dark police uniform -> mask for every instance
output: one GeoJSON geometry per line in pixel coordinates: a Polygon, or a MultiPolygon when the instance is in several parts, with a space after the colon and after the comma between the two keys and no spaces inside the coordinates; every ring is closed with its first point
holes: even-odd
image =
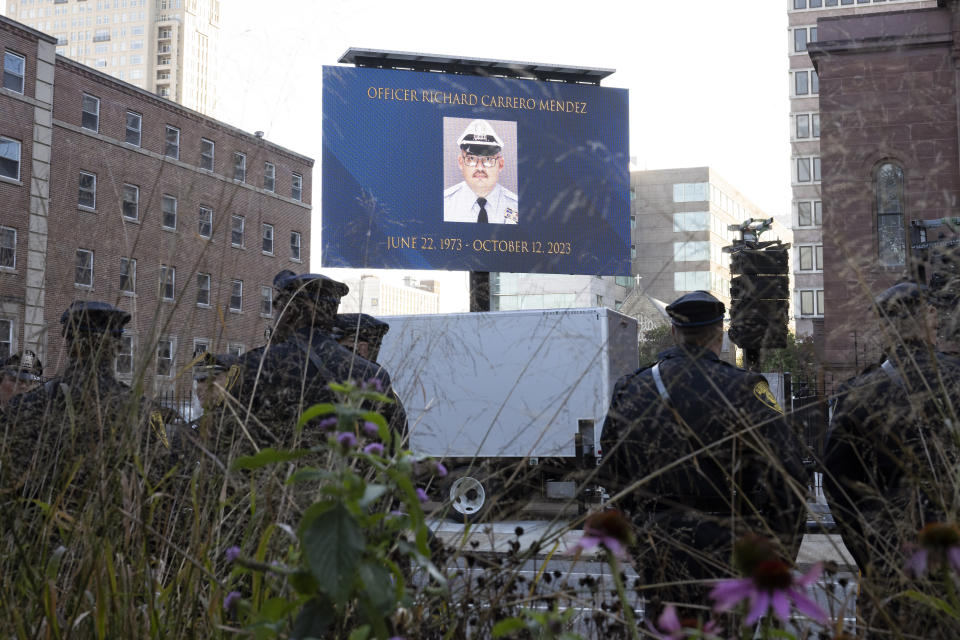
{"type": "MultiPolygon", "coordinates": [[[[779,537],[791,561],[798,547],[804,512],[802,500],[796,498],[805,486],[800,456],[781,411],[764,377],[727,364],[708,348],[686,345],[665,350],[657,363],[618,380],[601,436],[604,473],[611,495],[643,479],[620,503],[639,527],[636,556],[647,585],[682,581],[677,586],[657,588],[652,592],[663,601],[704,604],[706,589],[695,582],[730,575],[730,555],[734,538],[748,531],[779,537]]],[[[666,308],[676,327],[705,327],[723,322],[724,305],[710,294],[702,291],[685,295],[666,308]]]]}
{"type": "MultiPolygon", "coordinates": [[[[825,461],[824,489],[845,545],[868,580],[862,600],[868,624],[882,625],[891,611],[885,602],[882,618],[874,602],[903,588],[904,545],[917,540],[917,532],[928,522],[956,521],[956,470],[960,455],[955,432],[960,405],[960,360],[936,351],[927,341],[911,339],[896,345],[882,364],[846,383],[831,421],[825,461]]],[[[919,323],[918,312],[925,308],[924,288],[912,283],[901,283],[883,292],[874,302],[880,315],[890,320],[894,329],[919,323]]],[[[907,615],[911,633],[916,630],[906,610],[898,610],[897,615],[907,615]]]]}

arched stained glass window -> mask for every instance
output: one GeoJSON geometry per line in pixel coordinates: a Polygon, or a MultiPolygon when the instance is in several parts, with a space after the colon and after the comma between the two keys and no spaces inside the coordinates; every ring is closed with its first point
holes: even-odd
{"type": "Polygon", "coordinates": [[[904,173],[901,166],[895,163],[885,162],[876,169],[876,179],[878,256],[879,263],[884,266],[897,266],[905,264],[906,257],[904,223],[904,173]]]}

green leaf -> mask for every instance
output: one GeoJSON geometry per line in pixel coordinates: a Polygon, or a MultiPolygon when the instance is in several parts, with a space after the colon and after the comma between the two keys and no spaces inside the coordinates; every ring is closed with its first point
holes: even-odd
{"type": "Polygon", "coordinates": [[[299,469],[285,482],[289,485],[301,482],[319,481],[328,479],[333,474],[328,470],[310,467],[308,468],[299,469]]]}
{"type": "Polygon", "coordinates": [[[387,427],[387,423],[385,419],[381,414],[376,412],[369,411],[364,413],[359,417],[365,421],[372,422],[380,427],[385,428],[387,427]]]}
{"type": "Polygon", "coordinates": [[[301,517],[300,523],[298,529],[298,537],[302,538],[307,528],[315,519],[334,507],[337,503],[331,500],[315,502],[306,509],[301,517]]]}
{"type": "Polygon", "coordinates": [[[338,503],[331,508],[317,515],[303,532],[301,541],[307,565],[318,582],[320,589],[332,597],[335,603],[345,603],[348,598],[365,543],[363,532],[353,516],[342,503],[338,503]]]}
{"type": "Polygon", "coordinates": [[[380,565],[365,563],[360,566],[358,574],[371,603],[380,615],[385,617],[392,611],[395,605],[395,595],[390,572],[380,565]]]}
{"type": "Polygon", "coordinates": [[[312,599],[305,604],[298,615],[291,633],[291,640],[308,640],[325,638],[327,629],[334,621],[336,617],[336,612],[330,601],[318,597],[312,599]]]}
{"type": "Polygon", "coordinates": [[[943,599],[932,596],[913,590],[907,590],[902,594],[906,597],[915,600],[928,606],[934,609],[939,610],[947,614],[956,619],[960,617],[960,613],[956,609],[943,599]]]}
{"type": "Polygon", "coordinates": [[[312,574],[307,571],[297,571],[289,577],[289,582],[298,593],[307,595],[314,594],[318,591],[318,584],[312,574]]]}
{"type": "Polygon", "coordinates": [[[299,429],[309,421],[317,417],[335,413],[336,408],[333,404],[327,403],[319,403],[311,406],[304,410],[297,424],[297,428],[299,429]]]}
{"type": "Polygon", "coordinates": [[[231,470],[254,470],[270,464],[285,462],[297,459],[306,455],[307,451],[282,451],[269,448],[265,448],[255,455],[249,456],[238,457],[231,465],[231,470]]]}
{"type": "Polygon", "coordinates": [[[366,485],[366,487],[363,495],[359,502],[360,508],[365,508],[385,494],[388,490],[387,485],[373,484],[366,485]]]}
{"type": "Polygon", "coordinates": [[[369,636],[370,632],[370,628],[367,624],[354,630],[349,636],[349,640],[367,640],[369,636]]]}
{"type": "Polygon", "coordinates": [[[500,638],[512,634],[525,628],[525,620],[514,617],[501,620],[494,625],[492,631],[492,638],[500,638]]]}
{"type": "Polygon", "coordinates": [[[265,621],[276,622],[281,620],[292,612],[299,604],[295,601],[291,602],[285,598],[279,597],[274,597],[266,600],[260,607],[258,612],[260,621],[265,621]]]}

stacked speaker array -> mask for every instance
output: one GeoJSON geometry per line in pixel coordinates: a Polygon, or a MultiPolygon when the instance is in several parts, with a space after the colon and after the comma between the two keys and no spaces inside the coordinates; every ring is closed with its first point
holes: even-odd
{"type": "Polygon", "coordinates": [[[729,332],[730,339],[742,349],[758,349],[783,348],[787,346],[787,324],[789,304],[789,246],[777,242],[761,244],[771,245],[761,249],[744,248],[731,254],[731,272],[734,276],[731,282],[731,322],[729,332]]]}

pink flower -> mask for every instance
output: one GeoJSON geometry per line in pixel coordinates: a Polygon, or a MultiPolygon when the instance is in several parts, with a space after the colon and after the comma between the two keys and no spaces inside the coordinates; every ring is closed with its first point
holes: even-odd
{"type": "Polygon", "coordinates": [[[571,550],[571,553],[588,551],[598,546],[602,546],[615,556],[621,558],[626,557],[626,545],[632,544],[633,536],[631,524],[619,510],[608,510],[591,514],[584,523],[584,534],[571,550]]]}
{"type": "Polygon", "coordinates": [[[368,444],[363,448],[363,452],[369,454],[378,455],[382,455],[384,451],[384,446],[380,443],[374,442],[368,444]]]}
{"type": "Polygon", "coordinates": [[[828,618],[818,605],[802,592],[819,578],[823,566],[819,563],[814,565],[808,573],[798,578],[793,575],[788,565],[780,560],[770,559],[757,563],[750,577],[721,581],[710,592],[709,597],[715,601],[714,610],[718,612],[728,611],[741,602],[750,599],[749,613],[743,623],[748,626],[753,625],[772,607],[775,616],[785,622],[789,621],[791,604],[801,613],[822,624],[828,624],[828,618]]]}
{"type": "Polygon", "coordinates": [[[921,546],[908,558],[905,567],[907,571],[917,577],[923,576],[927,571],[930,565],[938,566],[945,563],[960,575],[960,528],[952,524],[930,523],[919,532],[918,537],[921,546]]]}
{"type": "Polygon", "coordinates": [[[695,630],[699,632],[695,637],[711,640],[719,638],[716,634],[721,632],[715,621],[710,621],[701,626],[699,621],[695,619],[685,619],[681,621],[677,614],[676,608],[672,605],[668,605],[658,619],[657,624],[659,629],[653,626],[648,620],[647,625],[653,635],[660,640],[681,640],[692,636],[691,631],[695,630]]]}

